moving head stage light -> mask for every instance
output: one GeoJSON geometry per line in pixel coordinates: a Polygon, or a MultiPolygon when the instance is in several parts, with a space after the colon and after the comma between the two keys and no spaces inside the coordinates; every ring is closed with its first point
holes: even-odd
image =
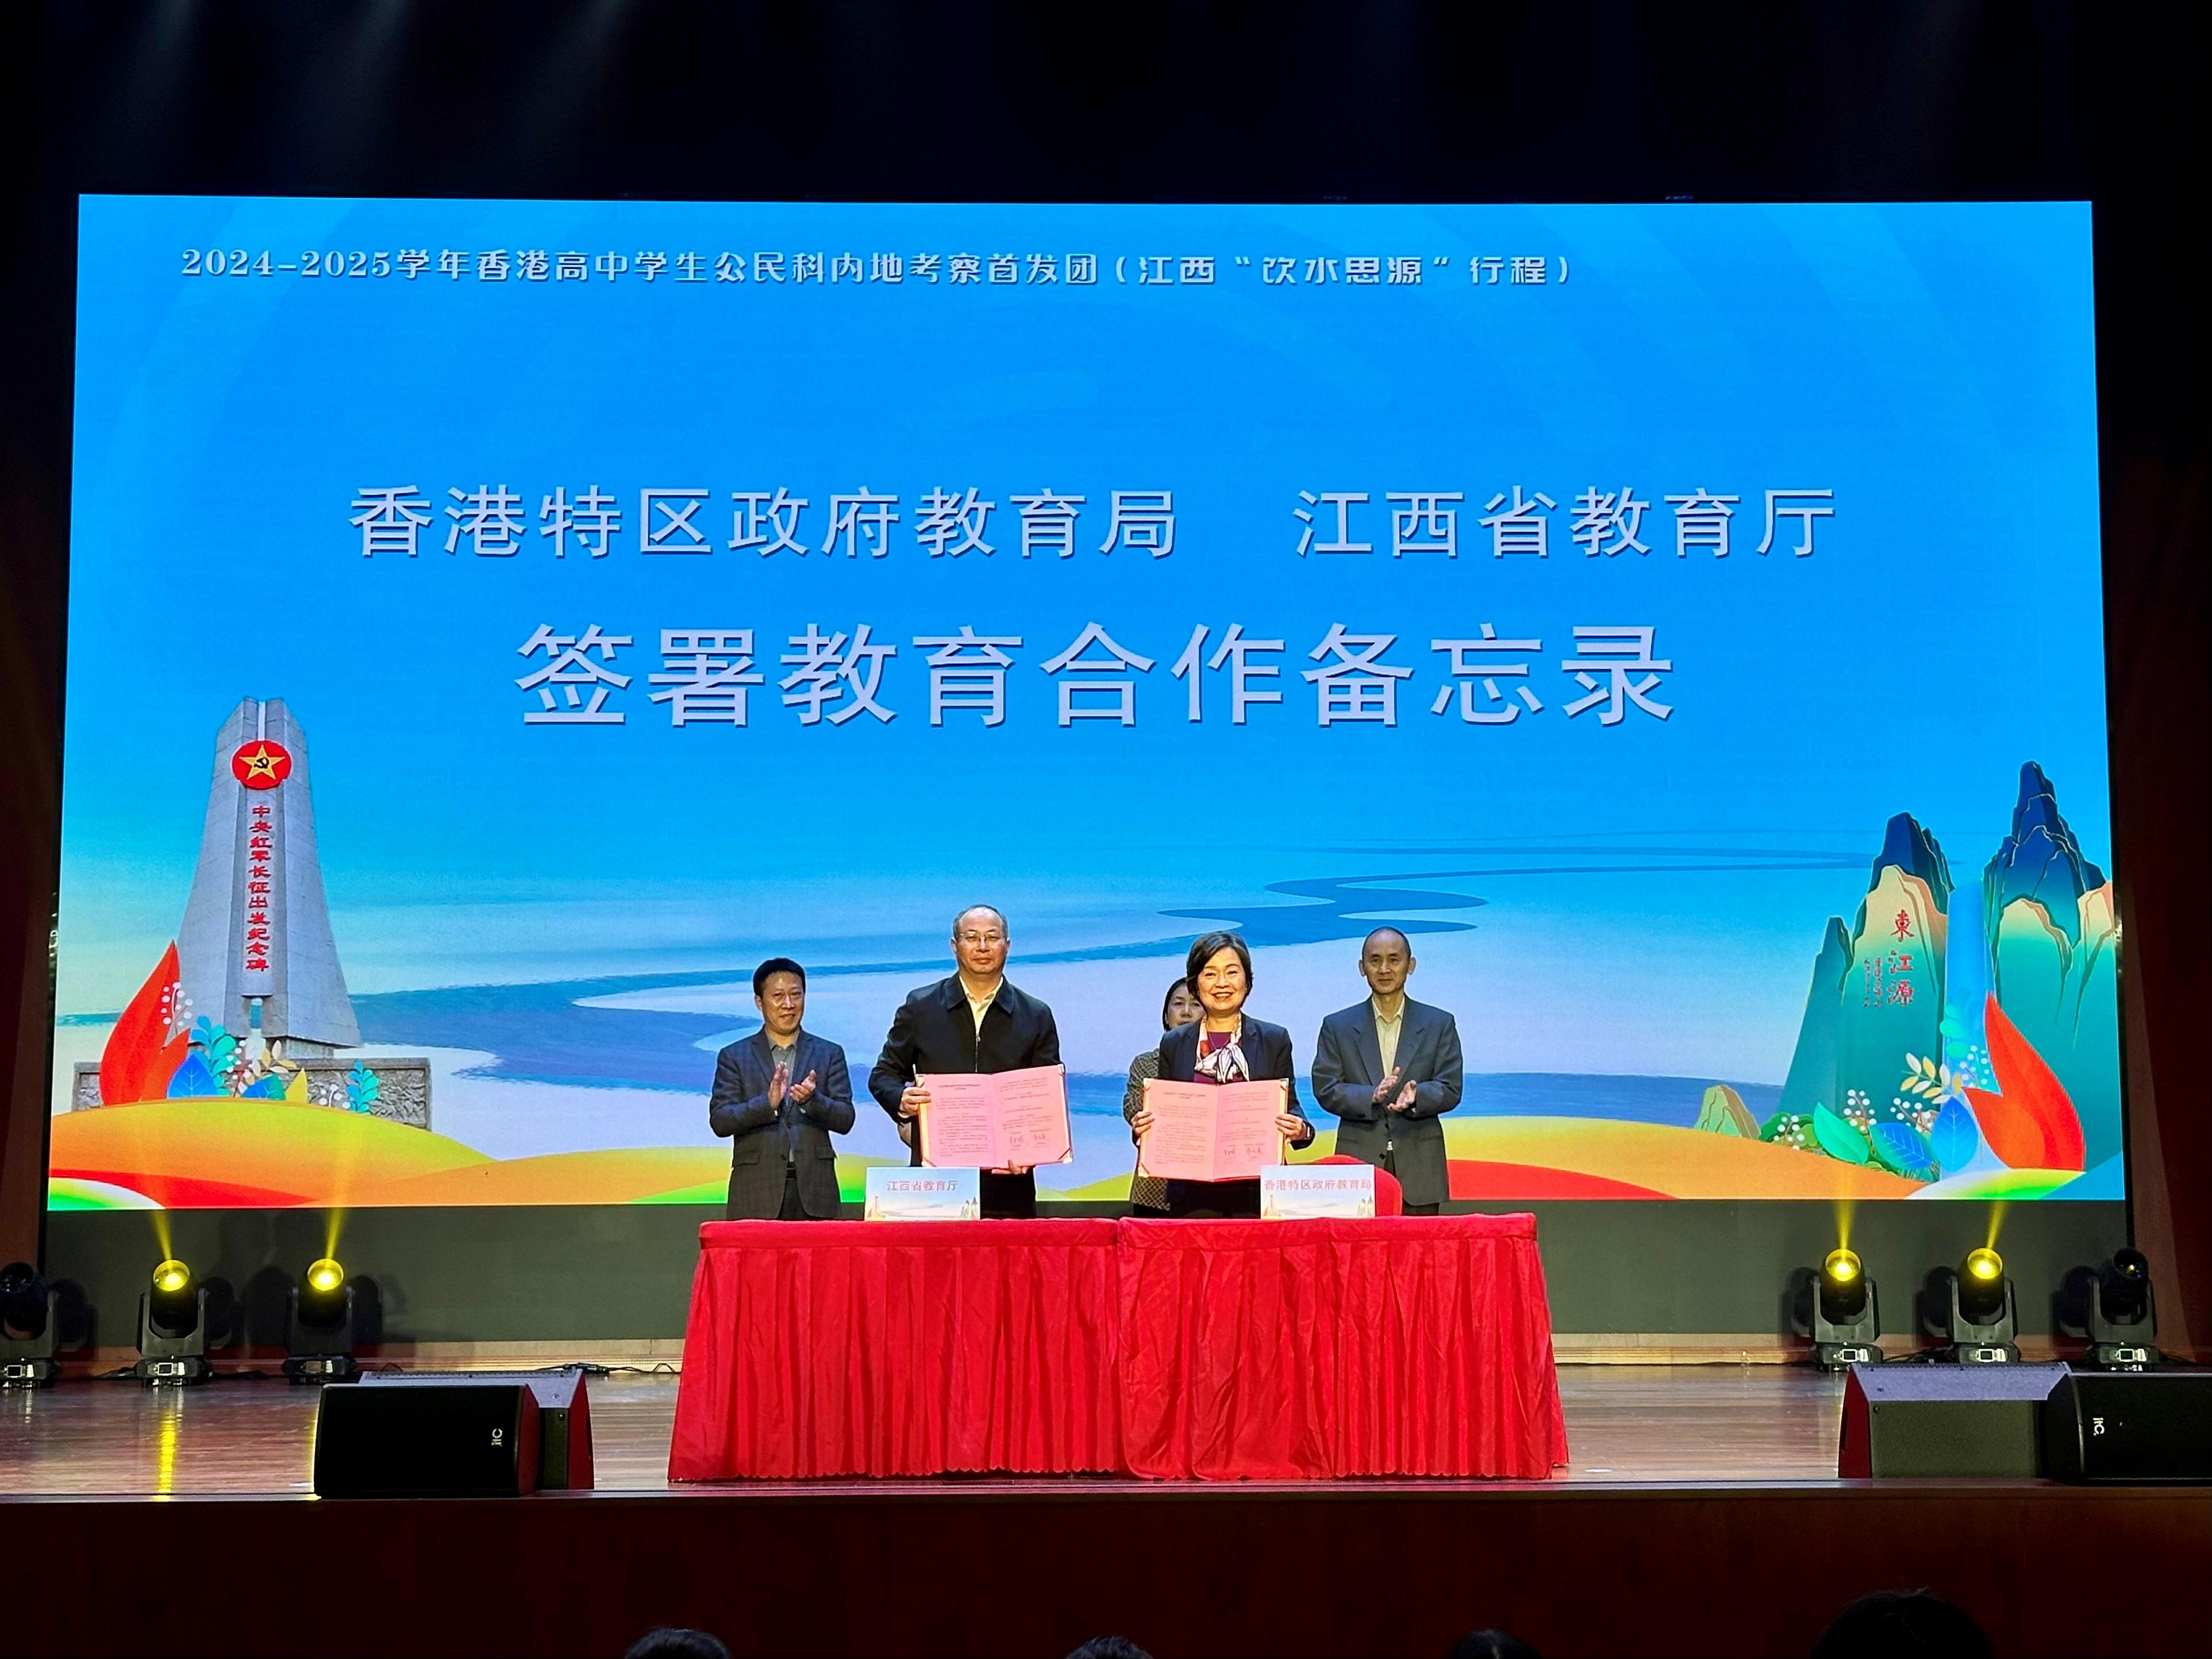
{"type": "Polygon", "coordinates": [[[2015,1298],[2012,1282],[2005,1273],[2002,1256],[1993,1249],[1984,1246],[1971,1250],[1950,1279],[1948,1316],[1945,1332],[1951,1346],[1940,1357],[1960,1364],[2017,1363],[2015,1298]]]}
{"type": "Polygon", "coordinates": [[[2158,1363],[2162,1357],[2154,1345],[2156,1332],[2155,1307],[2147,1257],[2133,1248],[2123,1248],[2099,1269],[2090,1286],[2087,1330],[2091,1343],[2088,1363],[2096,1369],[2139,1370],[2158,1363]]]}
{"type": "Polygon", "coordinates": [[[1839,1247],[1828,1254],[1809,1287],[1809,1310],[1804,1332],[1813,1339],[1813,1362],[1824,1370],[1842,1370],[1856,1364],[1880,1363],[1885,1358],[1877,1340],[1881,1332],[1875,1284],[1866,1275],[1862,1260],[1848,1248],[1839,1247]]]}
{"type": "Polygon", "coordinates": [[[354,1288],[347,1283],[344,1269],[334,1258],[325,1257],[314,1261],[289,1292],[283,1375],[298,1383],[353,1380],[361,1373],[352,1352],[356,1344],[354,1288]]]}
{"type": "Polygon", "coordinates": [[[173,1257],[161,1262],[154,1271],[148,1290],[141,1295],[138,1345],[141,1356],[131,1374],[149,1383],[191,1384],[204,1382],[212,1371],[206,1357],[208,1290],[196,1283],[188,1265],[173,1257]]]}
{"type": "Polygon", "coordinates": [[[0,1269],[0,1388],[49,1386],[57,1379],[58,1293],[28,1263],[16,1261],[0,1269]]]}

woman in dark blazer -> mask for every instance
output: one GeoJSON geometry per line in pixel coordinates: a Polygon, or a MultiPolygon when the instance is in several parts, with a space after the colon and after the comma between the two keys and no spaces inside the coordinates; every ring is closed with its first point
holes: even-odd
{"type": "MultiPolygon", "coordinates": [[[[1297,1097],[1292,1039],[1285,1029],[1245,1015],[1243,1008],[1254,983],[1249,951],[1240,934],[1218,931],[1196,939],[1187,957],[1187,976],[1202,1009],[1201,1018],[1168,1032],[1158,1047],[1158,1076],[1164,1080],[1228,1082],[1285,1080],[1288,1109],[1276,1118],[1277,1127],[1293,1147],[1309,1145],[1316,1133],[1297,1097]]],[[[1252,1178],[1214,1182],[1166,1181],[1167,1210],[1171,1216],[1258,1216],[1261,1182],[1252,1178]]],[[[1150,1127],[1150,1114],[1140,1111],[1131,1121],[1139,1136],[1150,1127]]]]}

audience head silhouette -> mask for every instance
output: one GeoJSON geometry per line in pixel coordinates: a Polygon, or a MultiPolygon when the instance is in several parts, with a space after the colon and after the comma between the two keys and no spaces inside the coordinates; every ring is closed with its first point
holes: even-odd
{"type": "Polygon", "coordinates": [[[705,1631],[677,1627],[659,1627],[647,1632],[629,1649],[624,1659],[732,1659],[728,1649],[718,1638],[705,1631]]]}
{"type": "Polygon", "coordinates": [[[1152,1659],[1146,1651],[1125,1638],[1109,1635],[1095,1638],[1082,1644],[1067,1656],[1067,1659],[1152,1659]]]}
{"type": "Polygon", "coordinates": [[[1971,1617],[1956,1606],[1923,1589],[1909,1591],[1880,1591],[1863,1595],[1844,1608],[1812,1650],[1812,1659],[1991,1659],[1990,1641],[1971,1617]]]}
{"type": "Polygon", "coordinates": [[[1536,1650],[1506,1632],[1493,1627],[1468,1632],[1455,1642],[1446,1659],[1541,1659],[1536,1650]]]}

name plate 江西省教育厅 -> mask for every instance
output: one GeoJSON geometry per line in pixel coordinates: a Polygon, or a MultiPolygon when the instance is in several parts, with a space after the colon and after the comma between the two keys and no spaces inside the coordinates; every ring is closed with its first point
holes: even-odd
{"type": "Polygon", "coordinates": [[[981,1218],[981,1170],[969,1167],[927,1168],[901,1166],[877,1166],[867,1169],[863,1217],[865,1220],[962,1220],[981,1218]]]}

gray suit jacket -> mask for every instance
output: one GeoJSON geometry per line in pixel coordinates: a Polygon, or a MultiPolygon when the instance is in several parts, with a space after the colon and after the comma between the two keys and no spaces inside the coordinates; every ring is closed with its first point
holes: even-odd
{"type": "Polygon", "coordinates": [[[840,1196],[830,1133],[850,1132],[855,1119],[847,1061],[841,1046],[803,1030],[799,1035],[796,1071],[787,1082],[796,1085],[811,1070],[817,1079],[816,1093],[803,1105],[794,1106],[787,1095],[781,1114],[768,1100],[774,1065],[765,1029],[720,1051],[709,1108],[710,1126],[715,1134],[733,1139],[727,1212],[730,1218],[774,1219],[781,1210],[785,1179],[783,1118],[797,1115],[797,1169],[799,1195],[809,1217],[829,1218],[839,1214],[840,1196]]]}
{"type": "Polygon", "coordinates": [[[1407,1205],[1439,1204],[1449,1197],[1445,1140],[1438,1117],[1457,1107],[1462,1094],[1462,1053],[1455,1018],[1449,1012],[1407,998],[1395,1060],[1401,1078],[1416,1083],[1416,1099],[1406,1111],[1395,1114],[1372,1099],[1374,1088],[1384,1076],[1370,999],[1329,1015],[1323,1020],[1310,1074],[1319,1104],[1340,1119],[1338,1150],[1381,1167],[1388,1150],[1407,1205]]]}

